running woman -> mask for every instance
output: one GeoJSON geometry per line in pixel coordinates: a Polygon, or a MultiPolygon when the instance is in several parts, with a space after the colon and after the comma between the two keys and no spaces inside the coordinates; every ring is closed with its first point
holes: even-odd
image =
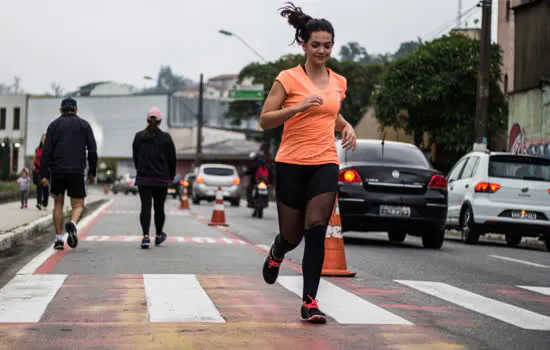
{"type": "Polygon", "coordinates": [[[320,311],[316,298],[324,259],[324,244],[327,227],[334,206],[337,190],[339,163],[335,143],[335,130],[342,133],[342,144],[345,149],[355,150],[356,138],[353,128],[340,114],[341,105],[346,95],[347,80],[326,67],[334,45],[334,27],[325,19],[317,19],[304,14],[300,8],[289,3],[280,12],[296,30],[295,41],[302,46],[306,56],[305,64],[280,72],[273,85],[264,105],[260,118],[260,124],[263,129],[275,128],[285,124],[282,140],[276,159],[277,206],[280,232],[276,237],[263,266],[263,278],[269,284],[275,283],[285,254],[297,247],[305,235],[305,246],[302,266],[303,276],[303,303],[301,307],[302,320],[314,323],[326,323],[326,315],[320,311]]]}
{"type": "Polygon", "coordinates": [[[151,210],[153,205],[155,214],[154,218],[156,231],[155,245],[159,246],[166,240],[167,236],[163,229],[165,222],[165,203],[167,195],[168,186],[173,180],[175,176],[176,165],[175,146],[170,135],[160,129],[162,118],[161,111],[156,107],[152,107],[147,115],[147,127],[136,134],[133,143],[133,157],[136,170],[137,168],[136,186],[138,186],[141,203],[140,221],[143,235],[141,245],[142,249],[148,249],[151,243],[149,233],[151,218],[151,210]]]}

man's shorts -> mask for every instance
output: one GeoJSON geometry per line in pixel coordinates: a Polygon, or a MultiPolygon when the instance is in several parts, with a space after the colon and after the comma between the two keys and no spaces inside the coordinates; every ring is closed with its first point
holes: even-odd
{"type": "Polygon", "coordinates": [[[80,174],[52,174],[50,183],[51,189],[51,193],[54,195],[64,195],[66,191],[69,198],[82,199],[86,197],[86,187],[84,175],[80,174]]]}

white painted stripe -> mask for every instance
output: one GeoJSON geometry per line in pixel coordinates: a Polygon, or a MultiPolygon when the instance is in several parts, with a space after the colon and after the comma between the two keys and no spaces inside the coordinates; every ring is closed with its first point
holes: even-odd
{"type": "Polygon", "coordinates": [[[266,251],[267,253],[270,249],[270,246],[262,244],[258,244],[257,247],[266,251]]]}
{"type": "MultiPolygon", "coordinates": [[[[321,279],[317,297],[319,304],[321,310],[341,324],[381,324],[404,325],[412,325],[412,323],[369,302],[327,281],[323,279],[321,279]]],[[[302,276],[280,276],[277,281],[288,290],[301,297],[303,281],[302,276]]]]}
{"type": "MultiPolygon", "coordinates": [[[[40,254],[34,258],[21,269],[19,270],[17,274],[33,274],[35,270],[39,268],[48,258],[56,252],[53,246],[54,237],[52,237],[52,245],[45,250],[40,254]]],[[[104,210],[112,204],[116,199],[112,199],[105,203],[93,212],[91,215],[87,216],[78,223],[77,226],[78,231],[82,230],[94,219],[104,210]]],[[[65,242],[68,236],[69,235],[65,234],[65,242]]]]}
{"type": "Polygon", "coordinates": [[[476,294],[444,283],[419,281],[397,280],[395,281],[418,290],[422,292],[436,297],[479,313],[519,327],[524,329],[535,330],[550,330],[550,317],[539,314],[508,304],[476,294]]]}
{"type": "Polygon", "coordinates": [[[0,323],[32,323],[39,322],[47,307],[53,299],[66,279],[67,275],[53,275],[49,274],[41,275],[28,275],[17,275],[6,285],[0,291],[0,323]]]}
{"type": "Polygon", "coordinates": [[[194,275],[188,275],[176,274],[170,275],[156,274],[154,275],[144,275],[144,283],[150,322],[194,322],[225,323],[225,321],[194,275]]]}
{"type": "Polygon", "coordinates": [[[514,262],[526,265],[543,268],[550,268],[550,266],[534,263],[527,261],[511,258],[502,256],[494,255],[489,255],[490,257],[503,260],[514,262]]]}
{"type": "Polygon", "coordinates": [[[545,295],[546,295],[550,296],[550,287],[543,287],[525,286],[517,286],[517,287],[528,290],[545,295]]]}

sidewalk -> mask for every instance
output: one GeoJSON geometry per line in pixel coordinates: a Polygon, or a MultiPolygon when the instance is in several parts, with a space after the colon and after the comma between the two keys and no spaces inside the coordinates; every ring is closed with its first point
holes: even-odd
{"type": "MultiPolygon", "coordinates": [[[[0,204],[0,251],[8,248],[21,239],[25,239],[35,231],[44,229],[52,225],[53,200],[50,196],[47,209],[39,210],[36,207],[36,198],[29,198],[27,209],[20,209],[20,202],[17,201],[0,204]]],[[[108,198],[99,187],[89,187],[87,196],[85,202],[85,206],[108,198]]],[[[66,196],[64,207],[64,213],[67,214],[70,209],[70,199],[66,196]]]]}

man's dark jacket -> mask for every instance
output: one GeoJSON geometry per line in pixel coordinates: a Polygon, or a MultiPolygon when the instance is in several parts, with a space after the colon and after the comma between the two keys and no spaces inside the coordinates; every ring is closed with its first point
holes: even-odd
{"type": "Polygon", "coordinates": [[[88,161],[88,175],[95,176],[97,167],[97,148],[96,143],[92,129],[89,123],[75,114],[63,114],[51,123],[47,130],[46,137],[41,160],[40,174],[41,178],[49,179],[51,174],[78,174],[84,175],[86,168],[86,164],[88,161]]]}

